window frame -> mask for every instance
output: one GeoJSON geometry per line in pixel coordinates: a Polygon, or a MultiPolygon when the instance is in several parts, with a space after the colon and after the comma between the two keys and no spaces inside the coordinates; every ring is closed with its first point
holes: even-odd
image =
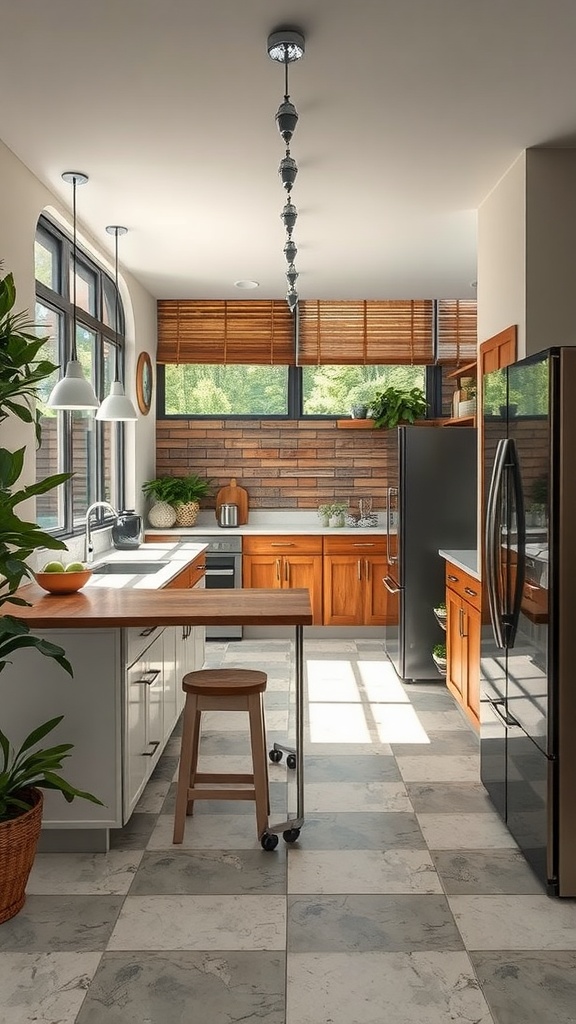
{"type": "MultiPolygon", "coordinates": [[[[287,388],[287,414],[241,414],[231,413],[207,414],[165,413],[165,364],[159,363],[156,369],[156,414],[158,420],[231,420],[275,420],[312,422],[316,420],[335,421],[342,418],[342,414],[307,414],[302,411],[302,397],[303,393],[302,376],[303,366],[290,365],[288,369],[287,388]]],[[[442,416],[442,366],[435,364],[429,364],[424,367],[425,371],[425,393],[428,406],[427,418],[434,419],[442,416]]]]}
{"type": "MultiPolygon", "coordinates": [[[[116,295],[116,283],[111,274],[96,262],[97,261],[77,243],[76,253],[77,265],[85,268],[95,281],[95,315],[77,305],[76,312],[76,324],[94,335],[94,347],[92,353],[94,372],[94,388],[99,399],[104,399],[105,373],[105,346],[110,345],[112,353],[118,347],[118,364],[120,379],[124,381],[125,351],[125,317],[121,297],[118,293],[118,332],[115,323],[109,325],[105,320],[105,281],[110,295],[116,295]]],[[[58,285],[57,291],[35,279],[35,300],[62,317],[62,331],[60,336],[58,362],[64,367],[71,357],[74,316],[70,283],[73,254],[73,241],[63,228],[44,213],[39,217],[34,238],[58,255],[56,277],[58,285]]],[[[124,423],[118,422],[112,437],[112,464],[116,470],[110,481],[117,505],[122,508],[125,502],[125,438],[124,423]]],[[[46,531],[56,537],[63,538],[81,534],[85,526],[74,520],[74,486],[72,477],[63,484],[63,524],[56,527],[45,527],[46,531]]],[[[94,479],[95,494],[90,496],[92,501],[105,500],[105,486],[104,437],[107,424],[94,418],[94,432],[93,463],[96,468],[94,479]]],[[[60,419],[58,448],[59,472],[73,472],[73,454],[72,429],[74,412],[61,410],[56,413],[60,419]]],[[[111,514],[99,508],[97,518],[100,525],[112,524],[114,520],[111,514]]],[[[89,486],[89,474],[83,480],[89,486]]]]}

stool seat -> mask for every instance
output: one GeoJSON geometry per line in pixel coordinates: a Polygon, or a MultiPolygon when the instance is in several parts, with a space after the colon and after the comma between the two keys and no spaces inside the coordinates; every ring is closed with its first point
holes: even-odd
{"type": "Polygon", "coordinates": [[[188,673],[183,677],[182,686],[186,693],[192,693],[215,696],[229,696],[264,692],[267,684],[267,675],[263,671],[244,669],[205,669],[188,673]]]}
{"type": "Polygon", "coordinates": [[[251,800],[255,802],[257,833],[261,839],[268,826],[269,798],[263,696],[267,683],[267,674],[257,670],[231,668],[227,669],[204,669],[188,673],[183,677],[182,687],[186,694],[184,713],[174,821],[173,843],[178,844],[183,842],[186,817],[192,814],[195,800],[251,800]],[[210,772],[198,772],[202,711],[244,711],[248,713],[252,762],[252,773],[210,772]]]}

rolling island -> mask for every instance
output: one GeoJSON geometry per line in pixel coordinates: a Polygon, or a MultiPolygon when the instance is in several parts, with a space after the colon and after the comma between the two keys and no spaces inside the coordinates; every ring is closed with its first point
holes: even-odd
{"type": "Polygon", "coordinates": [[[35,633],[63,646],[75,672],[72,679],[57,665],[34,650],[21,650],[2,674],[2,726],[14,747],[42,721],[61,715],[65,718],[51,735],[52,741],[74,743],[65,774],[76,787],[94,793],[104,802],[102,807],[77,798],[69,805],[59,793],[45,792],[41,849],[49,851],[79,850],[104,853],[108,848],[110,829],[125,826],[176,724],[183,705],[182,675],[203,665],[206,625],[290,625],[296,627],[296,669],[300,691],[302,683],[302,627],[313,622],[308,590],[205,590],[199,567],[204,547],[178,543],[170,545],[146,545],[146,558],[151,558],[151,547],[159,548],[155,555],[172,563],[154,576],[94,576],[82,591],[69,595],[48,595],[34,583],[17,592],[30,603],[28,607],[4,606],[3,611],[26,621],[35,633]]]}

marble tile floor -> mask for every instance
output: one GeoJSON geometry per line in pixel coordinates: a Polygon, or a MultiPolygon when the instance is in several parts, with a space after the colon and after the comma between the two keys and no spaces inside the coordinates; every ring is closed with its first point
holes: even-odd
{"type": "MultiPolygon", "coordinates": [[[[253,803],[203,801],[187,823],[183,847],[173,848],[171,838],[179,737],[173,736],[128,826],[115,834],[108,855],[38,854],[21,914],[0,927],[0,1024],[437,1024],[576,1024],[576,901],[554,901],[546,895],[493,810],[478,779],[478,739],[441,683],[401,685],[376,640],[310,640],[305,643],[307,678],[305,821],[299,841],[264,853],[256,839],[253,803]]],[[[268,743],[285,742],[294,726],[291,649],[286,640],[208,644],[208,664],[264,668],[269,676],[266,704],[268,743]]],[[[244,715],[217,712],[205,718],[201,762],[207,771],[225,762],[231,770],[247,767],[244,715]]],[[[270,765],[272,821],[295,809],[295,775],[282,764],[270,765]]]]}

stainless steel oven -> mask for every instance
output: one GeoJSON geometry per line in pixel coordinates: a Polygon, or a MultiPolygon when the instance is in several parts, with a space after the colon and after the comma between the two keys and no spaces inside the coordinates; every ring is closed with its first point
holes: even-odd
{"type": "MultiPolygon", "coordinates": [[[[206,557],[205,585],[207,589],[215,589],[224,590],[242,587],[242,538],[240,534],[217,536],[211,535],[195,536],[193,541],[202,544],[207,544],[206,557]]],[[[241,626],[206,626],[206,640],[237,640],[242,638],[243,630],[241,626]]]]}

